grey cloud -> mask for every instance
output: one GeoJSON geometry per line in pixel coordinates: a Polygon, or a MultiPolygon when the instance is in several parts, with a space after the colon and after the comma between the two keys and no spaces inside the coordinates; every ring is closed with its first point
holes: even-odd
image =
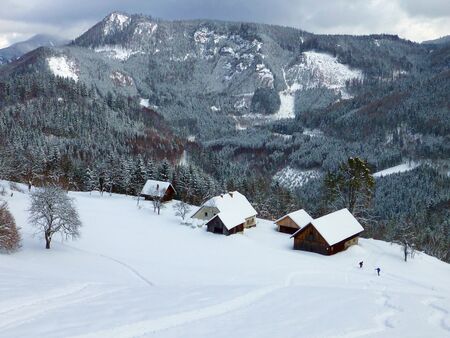
{"type": "MultiPolygon", "coordinates": [[[[127,0],[77,0],[29,0],[25,1],[3,0],[2,7],[9,9],[0,11],[0,21],[16,22],[23,33],[23,26],[28,25],[31,36],[36,28],[45,27],[46,32],[58,32],[67,37],[74,37],[82,32],[82,30],[100,20],[110,12],[117,10],[132,13],[142,13],[165,19],[185,19],[204,18],[239,21],[248,21],[291,26],[318,33],[345,33],[349,34],[388,33],[397,33],[411,39],[433,38],[432,34],[442,35],[446,22],[450,27],[450,0],[366,0],[362,1],[346,0],[206,0],[127,0]],[[427,21],[427,31],[422,30],[424,17],[427,21]],[[412,25],[414,29],[408,30],[408,26],[412,25]],[[416,23],[415,18],[421,18],[416,23]]],[[[13,35],[14,27],[9,27],[7,31],[0,25],[0,36],[6,34],[13,35]]]]}
{"type": "MultiPolygon", "coordinates": [[[[450,0],[401,0],[400,3],[401,7],[410,15],[414,17],[422,17],[435,18],[450,17],[450,0]]],[[[448,26],[449,33],[450,35],[450,26],[448,26]]]]}

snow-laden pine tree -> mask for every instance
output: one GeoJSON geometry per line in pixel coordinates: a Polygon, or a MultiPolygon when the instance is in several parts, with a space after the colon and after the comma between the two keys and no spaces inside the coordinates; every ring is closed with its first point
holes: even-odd
{"type": "Polygon", "coordinates": [[[171,172],[171,166],[168,160],[166,159],[164,159],[158,168],[158,172],[157,179],[163,181],[168,181],[170,180],[171,172]]]}
{"type": "Polygon", "coordinates": [[[99,190],[99,182],[98,175],[95,169],[91,169],[89,166],[86,170],[85,177],[85,187],[87,191],[91,192],[97,190],[99,190]]]}

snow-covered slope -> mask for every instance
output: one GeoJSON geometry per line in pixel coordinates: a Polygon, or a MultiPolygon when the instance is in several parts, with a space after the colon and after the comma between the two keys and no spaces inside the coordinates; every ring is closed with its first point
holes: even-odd
{"type": "Polygon", "coordinates": [[[321,53],[313,51],[309,51],[302,54],[302,61],[286,70],[282,68],[282,71],[286,87],[283,91],[279,92],[281,103],[279,110],[276,115],[279,119],[286,118],[295,118],[294,107],[294,95],[297,90],[304,90],[314,88],[323,87],[332,90],[341,95],[342,98],[349,98],[350,96],[345,89],[347,81],[354,79],[362,79],[363,75],[362,71],[357,69],[352,69],[346,65],[339,62],[337,58],[325,53],[321,53]]]}
{"type": "Polygon", "coordinates": [[[277,182],[281,185],[289,189],[294,189],[300,187],[306,183],[311,179],[319,177],[322,174],[317,170],[301,170],[293,168],[288,166],[279,171],[273,176],[273,180],[277,182]]]}
{"type": "Polygon", "coordinates": [[[48,66],[53,74],[60,77],[67,78],[71,79],[78,82],[78,71],[76,63],[65,56],[54,56],[47,59],[48,66]]]}
{"type": "Polygon", "coordinates": [[[409,162],[405,163],[389,168],[380,171],[373,174],[374,177],[381,177],[386,176],[397,173],[400,173],[412,170],[416,168],[420,165],[420,164],[421,163],[412,161],[413,162],[409,162]]]}
{"type": "Polygon", "coordinates": [[[76,242],[62,242],[55,238],[52,250],[43,249],[43,241],[32,236],[33,230],[27,223],[28,194],[16,192],[6,197],[17,222],[21,226],[24,239],[22,251],[11,255],[0,255],[0,337],[231,337],[446,337],[450,335],[450,265],[421,253],[407,263],[402,262],[400,247],[379,241],[362,239],[359,245],[331,257],[292,250],[292,241],[288,235],[275,232],[272,222],[260,220],[257,227],[242,234],[226,237],[205,232],[205,228],[192,228],[181,224],[168,203],[161,216],[154,214],[149,202],[141,201],[139,209],[134,198],[116,195],[102,197],[95,193],[69,193],[74,197],[83,222],[82,237],[76,242]],[[360,260],[365,261],[363,270],[356,266],[360,260]],[[381,267],[381,276],[376,276],[375,267],[381,267]]]}

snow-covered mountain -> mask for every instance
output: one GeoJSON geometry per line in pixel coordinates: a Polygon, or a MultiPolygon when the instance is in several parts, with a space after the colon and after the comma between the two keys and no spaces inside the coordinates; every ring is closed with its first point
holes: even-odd
{"type": "Polygon", "coordinates": [[[359,244],[333,257],[293,250],[289,235],[276,232],[273,222],[259,219],[256,227],[230,237],[207,233],[204,228],[182,225],[172,209],[172,203],[167,204],[159,216],[153,212],[150,202],[141,200],[139,208],[134,198],[122,195],[101,196],[96,193],[69,193],[74,198],[82,220],[81,238],[74,243],[54,238],[52,250],[45,250],[43,240],[33,235],[34,230],[28,223],[29,194],[14,189],[12,197],[7,182],[1,182],[6,189],[6,198],[23,235],[23,248],[17,253],[0,256],[0,337],[84,337],[108,338],[155,337],[365,337],[446,337],[450,334],[449,265],[422,253],[405,263],[399,246],[371,239],[361,239],[359,244]],[[380,277],[374,271],[378,267],[382,268],[380,277]],[[357,266],[361,259],[364,263],[362,270],[357,266]]]}
{"type": "Polygon", "coordinates": [[[0,49],[0,65],[6,63],[13,61],[17,59],[23,55],[37,48],[45,46],[48,47],[56,47],[64,45],[68,43],[69,41],[65,39],[55,36],[44,34],[38,34],[25,41],[19,42],[12,45],[6,48],[0,49]]]}
{"type": "MultiPolygon", "coordinates": [[[[167,119],[174,119],[174,99],[164,102],[160,91],[180,101],[189,95],[192,107],[184,110],[185,118],[191,118],[194,110],[201,131],[207,130],[202,125],[211,113],[210,107],[221,107],[212,113],[228,120],[222,126],[233,124],[238,128],[236,117],[244,116],[248,121],[287,118],[294,118],[303,100],[311,95],[311,90],[326,90],[333,98],[327,103],[350,98],[352,94],[349,82],[373,79],[379,72],[379,61],[381,57],[386,66],[385,75],[406,73],[419,56],[425,55],[425,48],[389,35],[359,37],[343,36],[322,36],[291,28],[258,24],[225,22],[206,20],[180,21],[164,21],[147,16],[113,12],[78,38],[69,46],[61,48],[51,48],[36,53],[37,57],[29,59],[42,70],[49,71],[56,76],[61,76],[94,85],[103,92],[114,91],[129,95],[140,96],[152,105],[160,107],[160,111],[167,119]],[[251,111],[253,94],[257,88],[268,88],[278,94],[282,105],[272,116],[261,116],[258,111],[251,111]],[[298,95],[302,100],[295,100],[298,95]]],[[[24,62],[4,71],[7,75],[24,68],[24,62]]]]}

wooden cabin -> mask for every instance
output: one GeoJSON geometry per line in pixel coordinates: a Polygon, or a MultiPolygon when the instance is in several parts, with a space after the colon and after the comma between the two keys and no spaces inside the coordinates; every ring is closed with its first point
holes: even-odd
{"type": "Polygon", "coordinates": [[[345,250],[350,246],[358,243],[358,239],[360,234],[364,229],[352,214],[346,209],[342,209],[337,211],[313,220],[305,226],[294,233],[290,238],[294,238],[294,249],[313,252],[325,255],[332,255],[345,250]]]}
{"type": "Polygon", "coordinates": [[[140,196],[144,197],[146,201],[147,200],[153,200],[160,197],[162,202],[166,202],[172,200],[174,197],[176,192],[174,188],[170,182],[159,181],[155,180],[147,180],[141,192],[140,196]]]}
{"type": "Polygon", "coordinates": [[[228,193],[213,197],[201,205],[200,208],[190,217],[192,218],[204,221],[208,221],[220,214],[220,219],[235,217],[240,222],[232,225],[235,226],[242,223],[244,228],[248,228],[256,226],[256,217],[257,213],[245,196],[235,190],[234,192],[228,192],[228,193]]]}
{"type": "Polygon", "coordinates": [[[206,223],[207,227],[207,231],[218,234],[222,234],[227,236],[238,233],[244,231],[244,223],[242,219],[238,216],[219,213],[211,219],[206,223]]]}
{"type": "Polygon", "coordinates": [[[297,231],[305,226],[310,223],[313,219],[305,210],[301,209],[294,212],[288,214],[282,217],[274,222],[277,226],[277,230],[282,233],[293,234],[297,231]]]}

